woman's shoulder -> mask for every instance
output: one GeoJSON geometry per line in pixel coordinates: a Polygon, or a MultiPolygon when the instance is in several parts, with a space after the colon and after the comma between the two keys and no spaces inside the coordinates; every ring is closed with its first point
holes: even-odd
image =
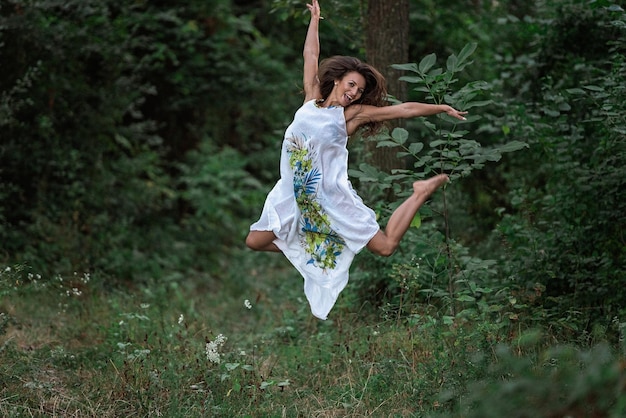
{"type": "Polygon", "coordinates": [[[362,120],[364,124],[368,121],[370,112],[374,112],[378,109],[376,106],[359,104],[354,104],[344,108],[344,114],[347,121],[358,120],[362,120]]]}
{"type": "Polygon", "coordinates": [[[392,112],[389,112],[389,106],[379,106],[360,104],[349,105],[344,111],[344,114],[349,135],[357,131],[362,125],[368,125],[372,127],[372,129],[377,130],[377,125],[382,122],[394,118],[392,112]]]}
{"type": "Polygon", "coordinates": [[[311,99],[309,100],[305,100],[295,112],[296,117],[300,116],[301,117],[304,115],[311,115],[318,109],[317,102],[318,99],[311,99]]]}
{"type": "Polygon", "coordinates": [[[317,107],[314,105],[316,104],[318,99],[310,99],[308,100],[304,100],[304,101],[300,107],[300,109],[307,108],[313,108],[317,107]]]}

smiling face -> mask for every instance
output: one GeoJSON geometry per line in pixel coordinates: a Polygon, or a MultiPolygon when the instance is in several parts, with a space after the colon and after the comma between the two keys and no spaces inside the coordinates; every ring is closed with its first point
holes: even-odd
{"type": "Polygon", "coordinates": [[[354,71],[345,74],[340,80],[336,80],[331,96],[338,105],[346,107],[360,99],[366,86],[365,78],[359,73],[354,71]]]}

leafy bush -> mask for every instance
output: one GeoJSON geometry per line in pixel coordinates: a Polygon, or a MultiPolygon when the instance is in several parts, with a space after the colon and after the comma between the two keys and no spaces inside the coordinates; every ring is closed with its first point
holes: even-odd
{"type": "Polygon", "coordinates": [[[209,268],[217,257],[213,255],[227,237],[230,244],[245,227],[234,219],[245,212],[237,196],[227,197],[224,190],[252,190],[246,170],[261,178],[272,178],[265,153],[278,155],[273,125],[285,122],[281,111],[299,100],[283,63],[288,47],[271,44],[254,25],[254,10],[236,16],[229,1],[176,3],[170,2],[121,4],[113,1],[5,1],[0,10],[0,127],[4,133],[0,151],[0,237],[3,257],[27,264],[43,272],[71,272],[77,270],[99,270],[124,279],[159,277],[169,269],[209,268]],[[190,214],[206,214],[187,230],[190,214]],[[202,178],[189,178],[205,164],[208,168],[202,178]],[[204,201],[197,194],[209,181],[214,189],[206,189],[204,201]],[[256,158],[244,159],[240,153],[254,153],[256,158]]]}
{"type": "MultiPolygon", "coordinates": [[[[412,170],[395,170],[390,174],[382,173],[375,168],[364,164],[351,172],[362,185],[369,186],[380,196],[380,192],[391,188],[397,196],[406,196],[404,189],[412,190],[410,184],[416,179],[442,172],[449,173],[451,184],[442,190],[443,202],[423,207],[404,239],[397,255],[388,260],[376,260],[370,257],[363,272],[358,268],[353,276],[377,306],[388,297],[395,298],[399,292],[401,297],[397,303],[400,316],[415,313],[421,303],[436,306],[450,322],[479,318],[485,319],[505,307],[488,301],[490,294],[502,289],[502,285],[496,285],[496,273],[493,260],[483,260],[472,255],[450,232],[448,189],[488,163],[500,160],[502,154],[522,149],[526,145],[518,141],[512,141],[506,144],[484,147],[477,141],[467,138],[470,131],[459,128],[465,124],[476,123],[482,116],[470,115],[467,121],[450,123],[450,119],[445,115],[438,117],[438,124],[424,119],[420,121],[427,129],[420,141],[409,141],[409,131],[398,127],[389,135],[375,138],[379,147],[399,148],[398,157],[411,159],[412,170]],[[443,226],[425,220],[441,215],[443,220],[443,226]],[[399,283],[393,282],[400,275],[399,283]],[[498,286],[494,291],[492,285],[498,286]]],[[[448,103],[460,109],[473,109],[485,106],[491,103],[483,97],[490,86],[483,82],[472,82],[452,92],[458,79],[456,74],[462,72],[470,63],[469,58],[477,45],[469,44],[458,53],[447,58],[445,70],[436,66],[436,57],[432,54],[425,57],[417,64],[395,65],[410,74],[402,78],[416,90],[426,95],[426,99],[435,103],[448,103]]],[[[379,208],[382,226],[398,202],[379,208]]]]}
{"type": "MultiPolygon", "coordinates": [[[[514,418],[549,417],[587,417],[592,416],[618,418],[626,413],[626,398],[624,383],[624,371],[608,344],[599,344],[587,350],[581,350],[572,346],[559,346],[551,347],[535,354],[516,355],[517,348],[502,345],[497,348],[496,360],[486,365],[486,374],[484,378],[468,384],[468,395],[462,397],[455,416],[488,418],[505,416],[514,418]]],[[[474,362],[481,362],[480,358],[476,358],[474,362]]],[[[453,394],[449,392],[442,399],[453,394]]]]}
{"type": "Polygon", "coordinates": [[[626,16],[621,8],[611,7],[593,9],[574,2],[561,8],[561,14],[553,21],[545,22],[543,38],[552,42],[541,42],[541,48],[533,54],[538,63],[525,77],[536,76],[539,68],[542,72],[541,77],[534,80],[524,99],[524,114],[513,115],[513,136],[530,143],[532,149],[515,163],[515,177],[510,176],[512,210],[506,213],[499,229],[509,246],[509,260],[504,264],[510,276],[523,288],[540,282],[547,290],[546,307],[552,320],[564,330],[584,330],[596,321],[606,322],[623,315],[626,295],[621,284],[626,277],[624,243],[624,173],[626,150],[623,138],[626,128],[623,96],[626,71],[623,55],[625,45],[623,39],[626,16]],[[598,46],[609,52],[608,56],[596,54],[593,47],[581,49],[570,39],[586,35],[585,28],[594,26],[594,39],[598,46]],[[573,18],[581,24],[572,27],[568,24],[573,18]],[[561,52],[557,55],[551,53],[556,48],[561,52]],[[561,30],[563,25],[568,25],[568,31],[561,30]]]}

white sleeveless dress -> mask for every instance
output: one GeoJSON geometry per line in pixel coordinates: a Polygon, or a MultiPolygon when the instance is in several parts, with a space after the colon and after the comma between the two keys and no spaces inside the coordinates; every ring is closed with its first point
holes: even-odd
{"type": "Polygon", "coordinates": [[[268,195],[260,218],[249,230],[273,231],[277,238],[274,242],[304,278],[304,291],[313,314],[320,319],[325,319],[348,282],[349,269],[355,255],[362,250],[379,229],[374,211],[367,207],[353,189],[347,174],[348,164],[347,133],[343,107],[322,108],[317,106],[314,99],[305,103],[296,113],[293,121],[286,131],[281,150],[280,179],[268,195]]]}

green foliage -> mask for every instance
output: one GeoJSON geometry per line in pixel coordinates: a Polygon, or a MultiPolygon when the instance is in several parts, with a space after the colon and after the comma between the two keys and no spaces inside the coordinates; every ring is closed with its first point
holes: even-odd
{"type": "MultiPolygon", "coordinates": [[[[362,280],[356,272],[357,283],[363,281],[367,293],[377,298],[399,296],[392,301],[391,307],[399,318],[422,313],[424,304],[434,309],[427,314],[443,313],[448,324],[477,320],[495,320],[499,327],[506,327],[511,314],[506,289],[500,284],[496,284],[497,272],[494,268],[495,261],[482,259],[470,255],[468,249],[450,235],[446,186],[443,192],[443,205],[425,207],[419,211],[418,234],[410,230],[404,238],[399,256],[388,261],[368,263],[368,270],[379,268],[378,277],[374,279],[369,272],[362,280]],[[432,223],[425,224],[422,220],[437,214],[443,214],[444,226],[439,228],[432,223]],[[399,283],[395,284],[389,281],[399,277],[399,283]],[[372,286],[379,291],[372,292],[372,286]]],[[[350,173],[362,183],[375,182],[379,190],[392,189],[402,196],[401,188],[412,190],[410,185],[415,179],[442,172],[450,176],[452,184],[480,169],[488,162],[497,162],[503,153],[517,151],[527,145],[519,141],[483,148],[480,143],[466,137],[471,131],[457,128],[466,124],[475,123],[480,119],[480,115],[470,116],[467,121],[460,122],[444,115],[435,123],[425,119],[421,121],[428,130],[428,138],[420,142],[412,142],[408,131],[398,127],[387,136],[376,138],[377,146],[399,148],[398,158],[410,158],[413,170],[396,170],[390,175],[378,172],[375,168],[364,165],[350,173]],[[423,144],[428,141],[428,148],[423,144]]],[[[485,107],[491,102],[477,97],[484,96],[489,87],[485,82],[472,82],[451,93],[458,78],[456,74],[461,72],[472,62],[468,60],[476,45],[467,45],[458,53],[448,57],[445,70],[436,66],[436,57],[432,54],[425,57],[417,64],[406,64],[393,66],[411,73],[402,79],[414,85],[414,90],[425,93],[428,100],[438,104],[446,102],[460,109],[485,107]]],[[[396,202],[383,215],[390,214],[396,202]]]]}
{"type": "MultiPolygon", "coordinates": [[[[363,197],[376,209],[382,225],[398,203],[387,196],[406,197],[414,180],[444,171],[454,180],[423,208],[396,254],[387,260],[361,253],[330,320],[321,323],[311,317],[297,272],[281,258],[236,250],[274,180],[282,130],[300,102],[301,48],[308,16],[303,2],[272,1],[273,13],[258,2],[148,2],[9,0],[0,4],[0,257],[11,265],[0,269],[0,415],[181,416],[562,416],[624,416],[624,237],[625,119],[624,9],[613,1],[489,2],[457,3],[444,8],[434,1],[412,3],[411,47],[417,63],[398,65],[411,87],[411,100],[447,103],[471,113],[465,122],[442,117],[417,120],[376,139],[379,146],[394,148],[411,169],[386,173],[364,164],[351,172],[363,197]],[[214,348],[221,362],[209,361],[214,348]]],[[[365,3],[328,1],[322,4],[322,51],[362,55],[361,27],[365,3]]]]}
{"type": "Polygon", "coordinates": [[[2,256],[50,273],[80,270],[103,271],[122,279],[160,277],[172,270],[212,267],[217,248],[237,242],[246,226],[239,221],[261,186],[250,180],[247,170],[262,178],[272,177],[264,152],[274,153],[274,125],[283,122],[283,110],[299,100],[284,63],[290,50],[281,44],[272,45],[255,26],[255,9],[235,16],[229,1],[177,3],[173,2],[120,4],[112,1],[12,1],[3,3],[0,13],[0,127],[3,132],[0,153],[0,238],[2,256]],[[187,174],[205,171],[203,178],[191,179],[187,174]],[[247,194],[227,196],[232,190],[246,190],[247,194]],[[241,152],[256,154],[254,159],[241,158],[241,152]]]}
{"type": "Polygon", "coordinates": [[[227,147],[219,149],[205,141],[198,150],[189,152],[186,161],[180,165],[180,194],[185,206],[185,214],[181,222],[187,235],[187,239],[197,244],[199,253],[213,251],[217,245],[234,246],[241,242],[245,236],[248,220],[258,215],[253,209],[263,205],[264,188],[256,178],[252,177],[246,169],[248,161],[235,150],[227,147]]]}
{"type": "MultiPolygon", "coordinates": [[[[545,416],[595,412],[617,417],[624,409],[623,354],[603,343],[602,329],[590,346],[546,346],[541,332],[507,333],[488,321],[458,322],[436,314],[413,315],[408,321],[398,321],[395,317],[378,318],[356,308],[343,296],[330,321],[312,320],[307,304],[301,300],[301,280],[295,280],[290,266],[264,263],[272,271],[258,280],[258,262],[243,258],[237,271],[232,271],[227,282],[242,281],[245,288],[220,286],[218,281],[206,276],[179,282],[155,281],[130,288],[104,289],[104,277],[79,274],[26,281],[17,288],[3,285],[5,279],[27,278],[32,270],[15,267],[0,269],[0,285],[11,304],[2,299],[0,314],[0,398],[0,415],[86,415],[104,417],[161,415],[194,417],[339,415],[346,416],[486,416],[545,416]]],[[[623,333],[624,323],[613,323],[616,332],[623,333]]]]}
{"type": "MultiPolygon", "coordinates": [[[[626,413],[626,398],[623,386],[624,371],[617,362],[617,357],[608,345],[600,344],[588,350],[579,350],[572,346],[554,346],[536,353],[520,355],[516,354],[517,348],[502,345],[497,348],[495,361],[487,366],[486,376],[469,385],[468,395],[459,402],[458,413],[453,416],[474,417],[558,417],[566,416],[581,417],[591,416],[620,417],[626,413]]],[[[483,361],[477,357],[476,362],[483,361]]]]}
{"type": "MultiPolygon", "coordinates": [[[[518,141],[491,148],[482,148],[479,142],[465,138],[469,131],[456,129],[461,125],[478,121],[481,117],[470,115],[465,122],[455,122],[450,129],[442,123],[436,124],[426,120],[422,122],[431,132],[431,136],[436,138],[429,143],[431,150],[419,155],[423,148],[423,144],[418,142],[405,145],[409,135],[398,128],[392,134],[390,140],[378,142],[378,146],[404,147],[405,151],[398,154],[398,158],[410,156],[414,158],[413,169],[424,169],[423,176],[436,171],[448,173],[452,181],[471,174],[473,170],[482,168],[487,161],[499,161],[502,153],[517,151],[527,145],[518,141]]],[[[417,64],[394,65],[394,68],[412,72],[416,75],[400,77],[404,81],[417,85],[412,89],[426,94],[426,100],[439,104],[446,103],[463,110],[475,109],[490,104],[490,100],[475,100],[489,90],[489,85],[484,82],[470,82],[453,93],[454,84],[458,81],[456,74],[463,71],[471,63],[468,59],[476,48],[475,44],[469,44],[462,49],[458,56],[453,54],[448,57],[446,70],[435,67],[436,57],[433,53],[425,57],[417,64]]],[[[440,119],[450,120],[451,118],[444,115],[440,119]]]]}
{"type": "MultiPolygon", "coordinates": [[[[346,55],[364,56],[364,38],[365,34],[363,30],[367,5],[363,2],[353,1],[328,0],[320,2],[321,11],[323,18],[320,23],[320,31],[319,35],[322,48],[321,53],[323,57],[337,54],[346,55]]],[[[309,21],[310,16],[306,7],[306,3],[299,0],[271,0],[271,7],[270,12],[272,17],[281,21],[293,20],[301,24],[302,37],[299,39],[304,42],[305,28],[309,21]]]]}
{"type": "Polygon", "coordinates": [[[538,282],[545,286],[549,297],[545,305],[552,320],[571,317],[563,331],[587,329],[594,322],[606,323],[614,317],[621,317],[626,300],[621,283],[626,277],[624,244],[624,160],[626,149],[623,141],[626,124],[623,96],[626,71],[624,63],[624,11],[617,8],[604,7],[596,9],[572,2],[562,6],[558,19],[545,23],[543,39],[549,39],[535,55],[544,74],[533,82],[529,96],[524,96],[524,113],[512,116],[514,129],[511,135],[531,144],[531,152],[513,165],[517,168],[510,174],[512,210],[507,210],[499,229],[510,245],[508,255],[515,254],[514,259],[506,263],[510,276],[522,287],[538,282]],[[593,24],[595,48],[579,48],[568,40],[587,35],[585,28],[593,24]],[[587,23],[572,27],[568,23],[573,20],[587,23]],[[607,51],[608,55],[596,54],[598,48],[607,51]],[[562,52],[557,56],[551,53],[556,47],[562,52]],[[562,26],[568,25],[568,31],[563,33],[562,26]],[[561,48],[567,42],[572,48],[561,48]]]}

